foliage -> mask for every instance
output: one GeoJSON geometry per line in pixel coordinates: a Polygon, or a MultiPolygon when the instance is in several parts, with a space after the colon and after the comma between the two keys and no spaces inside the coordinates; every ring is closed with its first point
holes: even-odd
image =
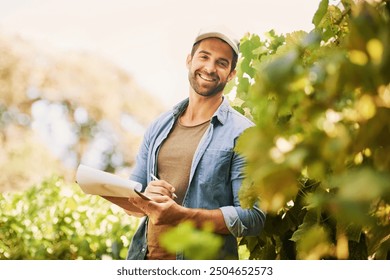
{"type": "Polygon", "coordinates": [[[24,192],[0,194],[0,259],[120,259],[125,258],[130,240],[138,223],[136,219],[128,216],[120,208],[97,196],[88,196],[82,193],[77,184],[65,184],[61,178],[53,178],[30,188],[24,192]]]}
{"type": "Polygon", "coordinates": [[[212,233],[212,228],[205,226],[202,230],[196,229],[192,222],[186,221],[163,234],[160,241],[163,247],[166,248],[168,252],[174,253],[179,252],[184,252],[186,258],[196,260],[215,259],[222,245],[222,238],[219,236],[212,233]]]}
{"type": "Polygon", "coordinates": [[[249,160],[246,169],[247,176],[240,194],[243,205],[250,207],[258,200],[267,213],[267,219],[264,231],[257,237],[243,238],[240,243],[246,245],[252,259],[385,259],[390,257],[390,143],[390,50],[389,1],[376,1],[372,4],[362,1],[356,2],[344,0],[337,6],[329,5],[327,0],[322,0],[313,20],[316,28],[308,33],[300,31],[278,36],[272,30],[263,41],[256,34],[249,34],[241,40],[241,58],[238,68],[236,84],[236,97],[233,103],[239,111],[253,119],[257,126],[246,131],[239,141],[238,150],[249,160]]]}

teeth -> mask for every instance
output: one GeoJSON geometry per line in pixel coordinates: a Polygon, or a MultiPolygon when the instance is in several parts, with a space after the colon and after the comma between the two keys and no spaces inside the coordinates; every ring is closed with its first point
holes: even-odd
{"type": "Polygon", "coordinates": [[[215,80],[213,79],[211,79],[207,78],[201,74],[198,75],[202,78],[202,79],[207,81],[212,82],[215,80]]]}

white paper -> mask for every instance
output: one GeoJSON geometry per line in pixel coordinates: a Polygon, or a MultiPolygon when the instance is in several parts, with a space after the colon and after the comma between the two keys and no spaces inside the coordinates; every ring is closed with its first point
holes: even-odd
{"type": "Polygon", "coordinates": [[[90,167],[81,164],[77,169],[76,177],[76,181],[79,185],[84,193],[88,194],[104,196],[125,197],[138,196],[135,191],[141,192],[142,186],[140,183],[127,179],[120,177],[119,176],[90,167]]]}

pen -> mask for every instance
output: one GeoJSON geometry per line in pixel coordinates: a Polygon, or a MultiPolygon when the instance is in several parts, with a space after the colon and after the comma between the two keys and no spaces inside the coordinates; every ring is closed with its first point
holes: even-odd
{"type": "MultiPolygon", "coordinates": [[[[151,176],[153,180],[159,180],[154,174],[150,173],[151,176]]],[[[177,195],[174,193],[172,193],[172,196],[175,198],[177,198],[177,195]]]]}

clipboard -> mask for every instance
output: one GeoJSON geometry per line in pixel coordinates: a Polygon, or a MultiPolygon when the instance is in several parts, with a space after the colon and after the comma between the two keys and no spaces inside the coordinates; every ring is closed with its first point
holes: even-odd
{"type": "Polygon", "coordinates": [[[142,193],[142,185],[138,182],[128,179],[123,178],[117,175],[87,166],[82,164],[80,164],[77,169],[76,176],[76,182],[85,194],[98,195],[111,202],[129,211],[141,212],[140,210],[129,202],[129,197],[140,197],[145,200],[150,200],[152,199],[142,193]]]}

